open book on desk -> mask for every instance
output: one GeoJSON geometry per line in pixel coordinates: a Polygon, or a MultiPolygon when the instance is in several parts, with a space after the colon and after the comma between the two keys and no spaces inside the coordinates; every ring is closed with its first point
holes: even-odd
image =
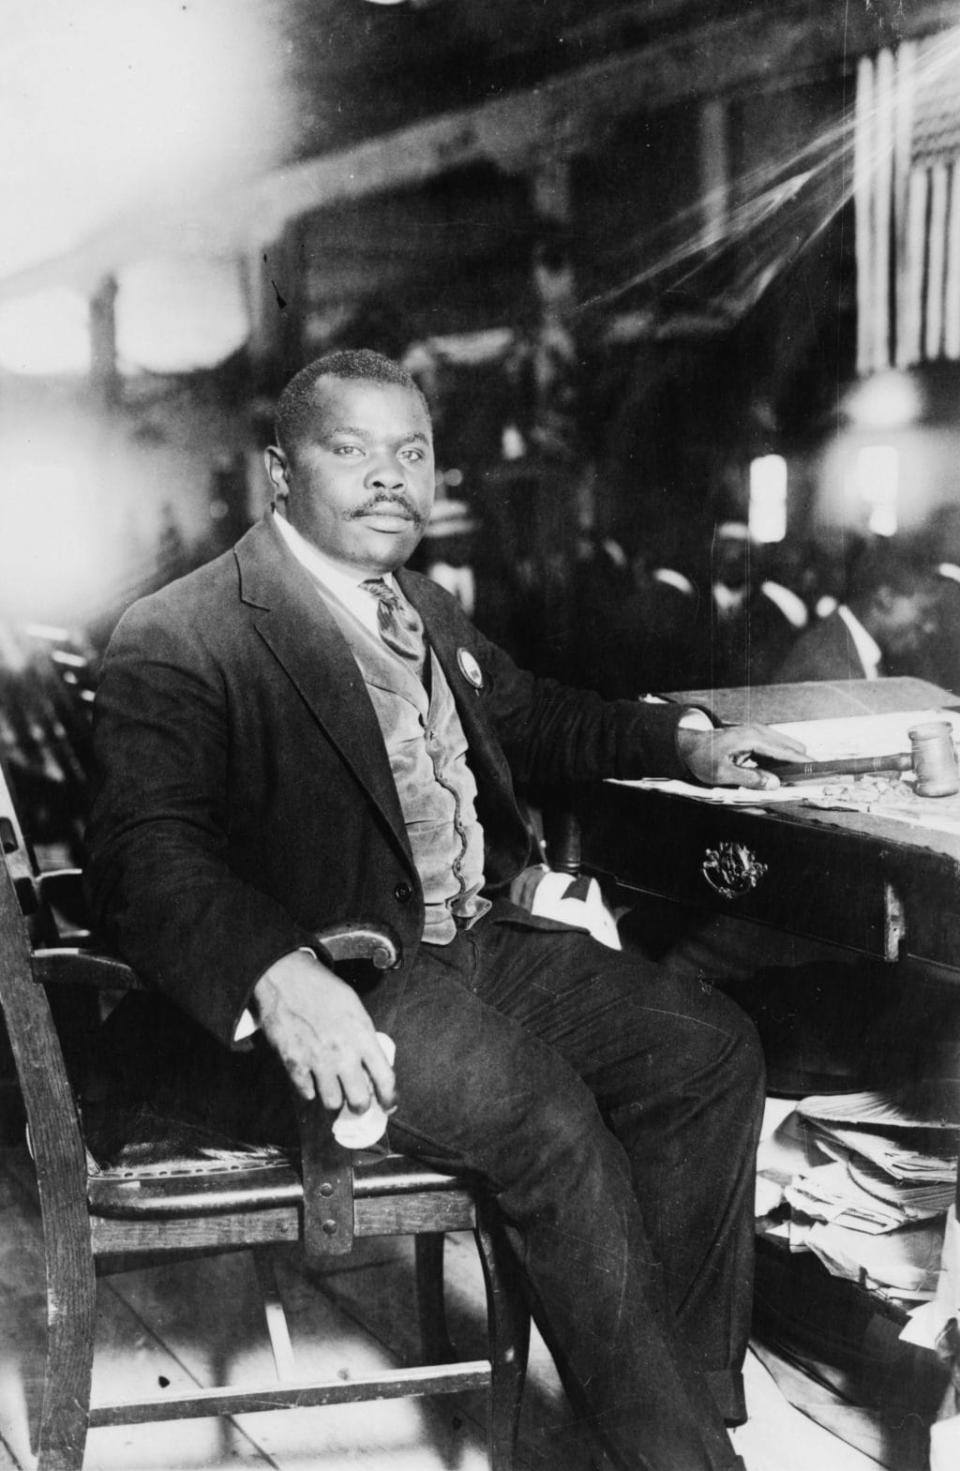
{"type": "MultiPolygon", "coordinates": [[[[816,766],[827,762],[833,771],[883,770],[882,762],[898,756],[908,757],[911,750],[910,730],[937,720],[952,725],[954,741],[960,740],[960,709],[930,708],[884,714],[854,715],[822,719],[811,719],[771,723],[771,728],[797,740],[805,746],[807,754],[803,760],[816,766]]],[[[891,759],[889,769],[897,770],[896,763],[891,759]]],[[[908,770],[910,762],[906,760],[901,769],[908,770]]]]}
{"type": "MultiPolygon", "coordinates": [[[[849,772],[849,761],[911,752],[909,731],[916,725],[932,720],[946,719],[953,725],[956,739],[960,740],[960,701],[954,693],[922,680],[904,677],[873,680],[829,681],[725,689],[676,691],[662,697],[673,702],[707,708],[723,725],[766,724],[803,742],[810,762],[838,762],[849,772]]],[[[789,782],[773,790],[732,787],[710,787],[675,779],[647,778],[622,784],[728,805],[766,806],[815,799],[820,787],[807,779],[799,786],[789,782]]],[[[838,780],[836,769],[823,773],[821,786],[838,780]]]]}

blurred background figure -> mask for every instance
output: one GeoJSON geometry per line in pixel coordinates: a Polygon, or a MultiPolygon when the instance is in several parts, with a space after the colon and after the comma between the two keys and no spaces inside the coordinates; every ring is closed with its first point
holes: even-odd
{"type": "Polygon", "coordinates": [[[748,682],[747,675],[749,640],[749,625],[746,617],[747,607],[757,586],[756,550],[747,523],[728,519],[714,526],[709,539],[707,574],[709,591],[701,609],[700,651],[702,658],[700,685],[706,688],[741,686],[748,682]]]}
{"type": "Polygon", "coordinates": [[[807,599],[811,592],[805,546],[798,541],[786,540],[769,546],[754,546],[747,562],[746,596],[728,618],[721,623],[720,651],[717,657],[717,671],[726,686],[743,687],[769,683],[799,637],[811,623],[811,610],[807,599]]]}
{"type": "Polygon", "coordinates": [[[465,500],[439,499],[433,505],[425,535],[425,571],[428,576],[456,597],[468,616],[474,617],[477,602],[476,545],[479,523],[465,500]]]}
{"type": "Polygon", "coordinates": [[[940,506],[930,520],[925,538],[934,575],[937,601],[937,626],[921,652],[920,670],[924,678],[955,693],[960,693],[960,504],[948,504],[940,506]]]}
{"type": "Polygon", "coordinates": [[[701,597],[691,577],[672,564],[679,559],[670,555],[663,527],[650,531],[632,524],[613,526],[605,535],[581,529],[570,589],[569,652],[564,677],[611,698],[634,699],[642,695],[691,688],[700,672],[698,608],[701,597]]]}
{"type": "Polygon", "coordinates": [[[576,556],[572,567],[566,624],[568,647],[566,665],[571,681],[596,690],[608,697],[633,697],[636,693],[631,676],[633,629],[625,619],[625,610],[634,589],[634,573],[623,533],[616,527],[605,535],[582,527],[577,538],[576,556]]]}
{"type": "Polygon", "coordinates": [[[649,558],[645,565],[639,557],[635,563],[635,588],[624,609],[624,619],[635,637],[630,649],[636,667],[630,695],[661,693],[698,687],[702,663],[699,618],[701,594],[691,577],[675,565],[653,565],[649,558]]]}
{"type": "Polygon", "coordinates": [[[519,658],[523,651],[518,589],[504,558],[499,555],[494,540],[487,532],[485,524],[466,500],[438,498],[434,504],[418,555],[416,567],[456,597],[466,613],[486,635],[519,658]]]}
{"type": "Polygon", "coordinates": [[[898,544],[892,541],[878,541],[866,547],[851,569],[844,601],[829,615],[803,634],[771,676],[772,682],[797,682],[823,680],[872,679],[895,675],[926,677],[926,653],[937,628],[937,581],[919,544],[898,544]]]}

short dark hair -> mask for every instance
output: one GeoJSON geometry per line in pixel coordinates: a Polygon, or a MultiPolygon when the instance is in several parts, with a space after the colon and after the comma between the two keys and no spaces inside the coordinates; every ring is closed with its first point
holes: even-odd
{"type": "Polygon", "coordinates": [[[422,391],[410,373],[397,362],[377,352],[367,349],[345,349],[327,353],[314,360],[296,373],[281,392],[275,412],[275,434],[278,445],[289,453],[290,447],[303,437],[306,424],[316,411],[315,388],[319,379],[330,377],[345,380],[356,380],[403,387],[412,391],[418,396],[429,419],[429,407],[422,391]]]}

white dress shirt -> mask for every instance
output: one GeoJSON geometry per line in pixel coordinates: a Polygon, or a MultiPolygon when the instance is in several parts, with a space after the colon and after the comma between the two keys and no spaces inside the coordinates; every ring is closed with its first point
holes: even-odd
{"type": "Polygon", "coordinates": [[[876,679],[880,677],[879,671],[882,659],[882,651],[874,639],[846,605],[841,604],[836,611],[846,625],[854,643],[864,669],[864,679],[876,679]]]}
{"type": "MultiPolygon", "coordinates": [[[[275,525],[292,554],[320,585],[351,612],[370,631],[379,636],[378,621],[379,601],[361,586],[368,578],[363,575],[345,572],[303,537],[283,515],[274,512],[275,525]]],[[[402,598],[391,574],[384,574],[382,580],[402,598]]]]}

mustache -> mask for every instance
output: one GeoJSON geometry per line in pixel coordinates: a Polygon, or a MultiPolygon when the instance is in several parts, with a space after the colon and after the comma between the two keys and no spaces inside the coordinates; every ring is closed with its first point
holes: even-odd
{"type": "Polygon", "coordinates": [[[388,507],[395,507],[400,510],[419,527],[425,524],[426,519],[408,497],[402,493],[378,493],[370,498],[350,513],[348,519],[359,519],[376,511],[388,507]]]}

